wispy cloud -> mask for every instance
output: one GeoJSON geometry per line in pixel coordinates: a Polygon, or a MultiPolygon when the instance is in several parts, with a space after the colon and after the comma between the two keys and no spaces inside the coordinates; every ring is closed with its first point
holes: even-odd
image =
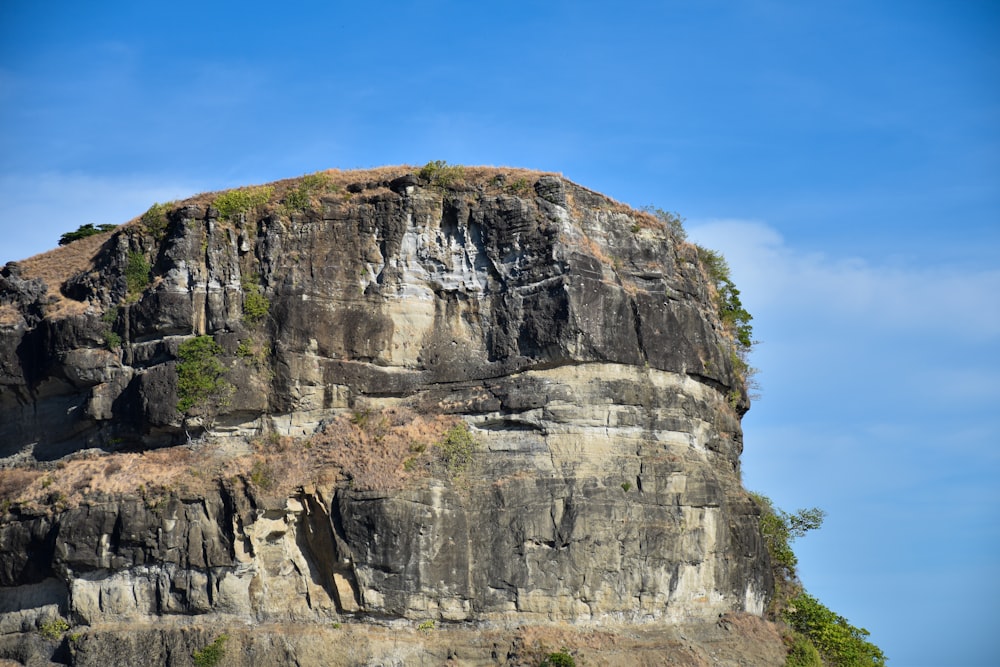
{"type": "Polygon", "coordinates": [[[1000,269],[964,270],[955,267],[896,263],[877,264],[855,257],[833,257],[820,253],[791,247],[777,230],[762,222],[741,220],[710,220],[690,223],[690,235],[695,241],[722,251],[730,263],[735,279],[752,311],[782,316],[792,314],[821,321],[850,319],[854,324],[868,330],[911,336],[946,334],[970,340],[986,341],[1000,337],[1000,269]]]}

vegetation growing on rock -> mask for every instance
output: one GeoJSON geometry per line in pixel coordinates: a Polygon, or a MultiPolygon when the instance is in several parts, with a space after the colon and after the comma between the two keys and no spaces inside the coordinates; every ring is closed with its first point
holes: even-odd
{"type": "Polygon", "coordinates": [[[269,185],[235,189],[224,192],[216,197],[213,203],[219,213],[219,217],[223,219],[230,219],[239,215],[247,213],[268,203],[274,192],[274,187],[269,185]]]}
{"type": "Polygon", "coordinates": [[[177,412],[186,415],[196,412],[201,414],[209,425],[219,407],[227,402],[233,390],[232,386],[225,378],[225,368],[220,359],[222,349],[211,336],[203,335],[185,341],[178,349],[177,380],[177,412]]]}
{"type": "Polygon", "coordinates": [[[128,253],[126,262],[125,275],[127,290],[127,300],[130,302],[138,301],[144,291],[148,286],[151,280],[151,266],[147,258],[142,252],[137,251],[133,251],[128,253]]]}
{"type": "Polygon", "coordinates": [[[770,611],[772,618],[786,622],[791,630],[785,639],[789,650],[787,665],[791,667],[884,667],[887,658],[878,647],[868,641],[869,632],[865,629],[853,626],[847,619],[833,612],[805,591],[798,577],[796,567],[798,561],[790,545],[794,540],[821,526],[826,513],[819,508],[800,509],[793,513],[788,513],[774,506],[770,499],[760,494],[751,494],[761,511],[760,520],[761,531],[770,555],[775,584],[770,611]]]}
{"type": "Polygon", "coordinates": [[[453,186],[465,178],[465,168],[461,165],[449,165],[446,161],[440,160],[427,162],[418,172],[419,176],[437,186],[444,187],[453,186]]]}
{"type": "Polygon", "coordinates": [[[199,650],[195,650],[192,654],[192,659],[195,667],[215,667],[220,664],[225,655],[225,644],[228,640],[228,635],[222,633],[210,644],[199,650]]]}
{"type": "Polygon", "coordinates": [[[96,227],[91,222],[78,227],[75,231],[62,234],[58,242],[61,247],[80,239],[110,231],[115,229],[117,225],[111,224],[101,224],[96,227]]]}
{"type": "Polygon", "coordinates": [[[437,445],[441,453],[442,460],[450,474],[455,475],[465,471],[471,463],[477,444],[465,423],[461,422],[449,429],[445,434],[443,438],[437,445]]]}
{"type": "Polygon", "coordinates": [[[332,182],[332,177],[327,172],[318,172],[306,175],[300,178],[297,185],[286,192],[282,200],[287,212],[302,212],[314,205],[316,197],[328,191],[337,192],[340,188],[332,182]]]}
{"type": "Polygon", "coordinates": [[[740,292],[732,281],[729,265],[722,253],[701,246],[696,244],[699,260],[713,282],[716,292],[716,303],[720,317],[724,325],[733,335],[736,342],[742,349],[749,350],[753,344],[752,326],[750,323],[753,318],[748,311],[744,308],[739,296],[740,292]]]}
{"type": "MultiPolygon", "coordinates": [[[[434,160],[421,168],[394,167],[353,174],[335,171],[153,207],[101,249],[97,239],[29,263],[6,304],[28,325],[11,333],[2,366],[10,387],[0,432],[10,452],[92,448],[55,466],[0,477],[11,521],[24,541],[52,527],[58,545],[44,563],[53,573],[102,572],[101,578],[59,582],[88,588],[97,601],[140,563],[153,575],[127,580],[122,618],[238,610],[284,618],[290,604],[302,618],[345,619],[340,613],[421,620],[434,613],[441,636],[461,624],[516,613],[534,620],[614,616],[668,622],[701,614],[714,627],[721,614],[760,609],[768,574],[757,513],[744,501],[738,476],[745,375],[730,356],[750,349],[749,321],[721,255],[700,252],[685,240],[681,216],[656,209],[641,213],[554,175],[525,170],[461,167],[434,160]],[[62,338],[40,346],[44,298],[72,302],[80,321],[45,332],[62,338]],[[101,547],[99,526],[120,524],[131,539],[101,547]],[[67,423],[45,424],[34,416],[58,414],[70,400],[81,407],[67,423]],[[208,430],[195,446],[179,446],[192,422],[208,430]],[[120,295],[123,268],[131,304],[108,308],[120,295]],[[293,562],[258,587],[271,563],[293,562]],[[689,599],[692,587],[717,592],[703,601],[689,599]],[[296,590],[293,604],[276,592],[286,584],[296,590]],[[205,548],[176,547],[181,534],[205,548]],[[17,352],[38,353],[24,370],[17,352]],[[44,373],[74,382],[44,383],[44,373]],[[29,395],[31,410],[10,399],[29,395]]],[[[588,661],[582,642],[553,639],[530,655],[529,664],[588,661]]],[[[776,563],[795,527],[780,513],[772,527],[776,563]]],[[[176,654],[186,656],[213,636],[201,634],[176,654]]],[[[225,664],[242,655],[234,633],[225,664]]],[[[98,621],[109,613],[98,606],[87,611],[98,621]]],[[[785,649],[769,625],[777,655],[785,649]]],[[[88,604],[82,592],[68,606],[88,604]]]]}
{"type": "Polygon", "coordinates": [[[150,235],[157,240],[162,240],[166,232],[168,222],[167,215],[173,203],[172,201],[167,203],[155,203],[141,216],[140,220],[143,226],[150,235]]]}
{"type": "Polygon", "coordinates": [[[265,296],[261,292],[260,286],[257,281],[257,276],[245,276],[241,282],[244,297],[243,308],[243,322],[252,327],[259,323],[268,315],[270,308],[270,300],[265,296]]]}

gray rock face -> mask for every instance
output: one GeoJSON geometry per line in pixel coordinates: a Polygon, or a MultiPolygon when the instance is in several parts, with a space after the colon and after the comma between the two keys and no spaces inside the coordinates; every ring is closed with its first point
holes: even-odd
{"type": "Polygon", "coordinates": [[[262,433],[305,437],[339,414],[404,406],[423,414],[452,414],[465,422],[479,445],[467,470],[457,475],[431,474],[395,488],[364,490],[342,480],[267,499],[245,481],[226,479],[197,497],[170,497],[156,504],[135,494],[87,498],[80,506],[39,513],[14,505],[0,524],[0,598],[19,601],[0,609],[0,632],[18,632],[58,611],[86,626],[195,615],[260,622],[358,618],[508,623],[619,623],[708,621],[735,610],[761,615],[772,587],[755,507],[739,483],[740,419],[748,401],[695,251],[649,218],[557,176],[530,174],[517,182],[502,172],[477,173],[445,188],[401,170],[358,175],[339,191],[329,188],[303,213],[274,205],[222,220],[205,196],[174,207],[166,233],[159,241],[134,224],[107,241],[89,269],[43,290],[25,267],[4,270],[0,301],[0,455],[9,462],[53,459],[77,450],[176,445],[211,420],[215,437],[235,439],[262,433]],[[178,414],[177,354],[180,343],[202,333],[215,337],[233,394],[200,418],[178,414]],[[137,253],[152,259],[152,277],[140,296],[127,288],[126,266],[137,253]],[[68,316],[45,315],[55,289],[79,306],[68,316]],[[267,298],[269,314],[256,322],[245,314],[253,294],[267,298]],[[121,339],[121,347],[108,346],[109,331],[121,339]]]}

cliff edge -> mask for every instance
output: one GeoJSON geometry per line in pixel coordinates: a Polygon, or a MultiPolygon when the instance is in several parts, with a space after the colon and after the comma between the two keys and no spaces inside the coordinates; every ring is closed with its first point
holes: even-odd
{"type": "Polygon", "coordinates": [[[0,273],[0,656],[25,661],[32,655],[79,666],[153,655],[157,664],[187,665],[225,636],[224,664],[526,664],[560,642],[595,664],[780,664],[785,653],[775,630],[761,619],[774,586],[757,507],[740,484],[741,416],[749,406],[742,366],[698,253],[655,216],[636,211],[552,173],[432,165],[327,173],[159,205],[128,225],[7,266],[0,273]]]}

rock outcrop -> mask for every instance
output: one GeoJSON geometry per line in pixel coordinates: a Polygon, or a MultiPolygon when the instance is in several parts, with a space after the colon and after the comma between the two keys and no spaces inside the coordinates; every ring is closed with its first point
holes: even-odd
{"type": "Polygon", "coordinates": [[[121,636],[115,628],[160,622],[159,630],[128,638],[130,655],[190,655],[188,621],[233,628],[248,623],[436,623],[501,629],[569,622],[581,627],[681,626],[763,613],[773,584],[756,508],[740,484],[741,417],[749,405],[730,336],[720,321],[696,251],[657,220],[554,175],[514,170],[471,169],[447,173],[401,168],[322,175],[274,184],[257,203],[233,210],[207,194],[157,210],[106,237],[83,270],[45,280],[38,258],[7,266],[0,275],[0,456],[5,460],[0,545],[0,656],[26,652],[34,630],[63,617],[82,630],[59,654],[75,664],[95,664],[121,636]],[[198,484],[147,486],[107,489],[106,482],[155,447],[176,457],[198,484]],[[204,392],[185,384],[183,345],[208,336],[218,370],[204,392]],[[445,419],[432,442],[416,439],[398,459],[379,453],[418,417],[445,419]],[[289,462],[316,455],[328,451],[326,475],[306,474],[289,462]],[[389,477],[363,476],[343,461],[378,458],[389,477]],[[60,477],[100,462],[104,472],[60,487],[60,477]],[[248,462],[225,475],[206,472],[230,459],[248,462]],[[459,462],[445,449],[450,436],[465,438],[459,462]]]}

